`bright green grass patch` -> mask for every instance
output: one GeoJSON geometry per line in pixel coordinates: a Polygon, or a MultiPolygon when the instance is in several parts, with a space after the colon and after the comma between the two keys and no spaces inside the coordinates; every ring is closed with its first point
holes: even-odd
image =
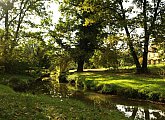
{"type": "MultiPolygon", "coordinates": [[[[93,90],[100,90],[101,92],[103,87],[105,92],[106,92],[106,90],[109,92],[113,89],[109,88],[112,86],[115,90],[115,94],[117,94],[118,92],[122,92],[126,90],[127,93],[130,90],[134,92],[145,94],[146,95],[145,98],[146,99],[156,100],[165,99],[165,78],[157,76],[149,75],[139,75],[128,73],[113,73],[105,71],[101,72],[91,72],[75,73],[71,75],[68,76],[68,79],[71,80],[77,80],[81,79],[83,81],[88,81],[84,83],[91,84],[86,86],[88,86],[92,87],[93,90]],[[99,86],[103,86],[101,87],[98,89],[96,88],[99,86]],[[105,90],[105,84],[106,86],[107,90],[106,88],[105,90]],[[115,88],[116,86],[117,88],[117,89],[115,88]]],[[[129,94],[133,94],[135,93],[131,93],[129,94]]],[[[122,93],[118,93],[120,94],[122,94],[122,93]]],[[[125,95],[124,93],[123,95],[125,95]]],[[[135,96],[137,96],[136,94],[135,96]]],[[[113,92],[114,94],[114,91],[113,92]]]]}
{"type": "Polygon", "coordinates": [[[3,85],[0,85],[0,119],[5,120],[54,120],[58,119],[62,120],[66,119],[69,120],[73,120],[77,119],[79,120],[83,119],[90,120],[97,120],[95,119],[104,120],[112,120],[110,119],[117,120],[126,120],[129,118],[125,118],[124,115],[119,112],[115,110],[111,110],[104,108],[98,108],[80,101],[78,100],[71,99],[65,98],[51,98],[47,96],[42,95],[38,96],[29,94],[22,93],[16,93],[10,89],[10,88],[3,85]]]}

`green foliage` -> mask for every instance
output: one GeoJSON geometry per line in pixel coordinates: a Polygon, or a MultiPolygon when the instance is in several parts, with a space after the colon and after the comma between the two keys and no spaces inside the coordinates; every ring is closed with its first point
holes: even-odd
{"type": "Polygon", "coordinates": [[[138,92],[138,97],[141,99],[145,99],[145,100],[149,98],[148,94],[149,92],[149,91],[144,89],[140,89],[138,92]]]}
{"type": "Polygon", "coordinates": [[[62,17],[59,21],[59,22],[56,26],[55,30],[51,32],[51,34],[55,39],[55,40],[61,47],[67,51],[73,59],[78,65],[77,67],[78,71],[82,71],[83,69],[84,62],[88,61],[91,56],[93,55],[95,49],[98,49],[101,43],[101,35],[103,26],[99,20],[93,20],[90,16],[95,14],[92,7],[90,7],[94,4],[87,1],[77,1],[67,0],[69,1],[62,2],[60,8],[60,12],[62,13],[62,17]],[[71,3],[73,2],[74,4],[71,3]]]}
{"type": "Polygon", "coordinates": [[[101,68],[101,67],[113,69],[117,70],[119,67],[124,66],[129,66],[133,65],[133,61],[131,56],[130,58],[130,54],[127,47],[126,49],[124,46],[124,39],[121,38],[116,35],[112,35],[108,36],[104,41],[104,44],[102,45],[100,50],[95,50],[95,52],[91,59],[90,57],[89,64],[91,68],[100,68],[101,68]]]}
{"type": "Polygon", "coordinates": [[[29,81],[28,84],[28,86],[27,91],[34,94],[48,94],[49,95],[52,90],[53,92],[54,86],[50,78],[49,78],[45,80],[41,78],[39,78],[37,79],[33,80],[35,79],[29,81]]]}
{"type": "Polygon", "coordinates": [[[117,93],[118,86],[115,84],[104,84],[102,89],[101,92],[105,94],[109,94],[116,95],[117,93]]]}
{"type": "Polygon", "coordinates": [[[57,67],[53,70],[58,69],[59,69],[59,74],[63,73],[61,72],[66,72],[70,69],[75,69],[76,67],[75,63],[67,51],[60,50],[56,52],[58,53],[57,54],[54,60],[52,60],[52,67],[57,67]]]}
{"type": "Polygon", "coordinates": [[[154,92],[153,90],[153,92],[149,94],[149,99],[155,101],[159,101],[160,93],[158,92],[154,92]]]}
{"type": "Polygon", "coordinates": [[[24,81],[18,77],[11,77],[10,79],[9,77],[8,84],[11,88],[14,88],[12,89],[19,92],[23,92],[27,91],[28,87],[28,83],[27,85],[26,81],[24,81]]]}
{"type": "Polygon", "coordinates": [[[6,85],[11,87],[14,91],[21,92],[28,92],[36,94],[50,94],[50,90],[51,92],[54,88],[54,85],[52,81],[53,80],[48,77],[47,79],[46,77],[44,78],[41,77],[37,78],[33,78],[29,76],[23,75],[18,75],[7,74],[3,75],[0,75],[1,79],[0,80],[0,84],[6,85]]]}
{"type": "Polygon", "coordinates": [[[68,83],[67,78],[67,72],[61,72],[58,78],[59,78],[59,83],[68,83]]]}
{"type": "Polygon", "coordinates": [[[96,90],[97,88],[96,83],[97,85],[97,81],[89,80],[88,81],[84,81],[85,85],[85,88],[89,90],[96,90]]]}
{"type": "MultiPolygon", "coordinates": [[[[125,88],[125,89],[123,89],[123,96],[127,98],[133,98],[133,99],[138,99],[139,98],[139,93],[137,89],[134,89],[134,88],[125,88]]],[[[147,98],[144,98],[144,99],[147,99],[147,98]]],[[[141,95],[141,94],[140,94],[141,95]]],[[[141,96],[140,96],[141,97],[141,96]]]]}
{"type": "MultiPolygon", "coordinates": [[[[50,17],[50,12],[45,9],[46,6],[44,2],[36,0],[26,0],[20,1],[22,0],[12,1],[8,1],[10,0],[6,1],[1,1],[0,8],[0,12],[2,15],[0,18],[0,23],[5,23],[0,26],[1,35],[0,40],[1,47],[0,45],[0,54],[1,52],[0,59],[0,64],[4,66],[5,66],[5,71],[12,73],[23,73],[29,66],[29,62],[31,61],[30,54],[29,53],[25,55],[26,48],[20,49],[20,45],[22,48],[22,44],[27,42],[28,38],[27,31],[31,31],[31,28],[45,28],[49,25],[43,23],[43,21],[47,21],[51,22],[50,17]],[[42,24],[38,23],[37,24],[32,20],[38,17],[41,17],[42,24]],[[27,60],[28,56],[30,58],[27,60]]],[[[44,54],[40,61],[39,59],[40,64],[46,64],[47,67],[48,65],[48,58],[49,57],[44,54]]],[[[31,35],[30,37],[32,38],[35,37],[31,35]]],[[[38,37],[36,37],[36,39],[41,39],[38,37]]],[[[40,29],[40,34],[43,29],[42,30],[40,29]]],[[[43,32],[42,35],[43,37],[43,32]]],[[[35,65],[37,64],[32,64],[35,65]]]]}

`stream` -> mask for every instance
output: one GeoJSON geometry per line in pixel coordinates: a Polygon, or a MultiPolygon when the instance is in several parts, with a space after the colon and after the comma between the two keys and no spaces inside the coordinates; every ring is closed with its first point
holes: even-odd
{"type": "Polygon", "coordinates": [[[123,113],[127,118],[131,118],[134,120],[165,120],[165,104],[158,104],[145,101],[132,100],[121,98],[116,96],[108,95],[101,94],[93,92],[80,90],[76,90],[75,87],[72,86],[68,84],[60,83],[59,85],[59,83],[55,85],[55,88],[52,94],[52,97],[58,97],[62,98],[65,97],[67,98],[81,100],[81,101],[86,103],[87,104],[94,104],[92,105],[102,108],[100,107],[104,107],[113,110],[117,110],[123,113]]]}

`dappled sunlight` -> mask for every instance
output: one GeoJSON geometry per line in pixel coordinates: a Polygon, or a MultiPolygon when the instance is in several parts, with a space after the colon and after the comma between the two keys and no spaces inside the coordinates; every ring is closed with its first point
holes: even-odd
{"type": "Polygon", "coordinates": [[[123,120],[132,119],[136,120],[140,119],[144,120],[165,119],[165,23],[165,16],[164,12],[165,8],[165,0],[0,0],[0,119],[5,120],[24,120],[28,119],[45,120],[123,120]]]}
{"type": "MultiPolygon", "coordinates": [[[[97,81],[99,85],[100,84],[113,84],[111,83],[124,87],[129,87],[137,89],[144,89],[153,91],[154,90],[165,90],[164,85],[165,79],[161,78],[151,78],[147,76],[141,76],[128,74],[117,74],[105,72],[106,73],[89,72],[84,72],[82,75],[82,73],[79,75],[84,76],[84,80],[97,81]]],[[[80,76],[76,73],[77,75],[75,76],[80,76]]]]}
{"type": "Polygon", "coordinates": [[[100,92],[106,94],[118,95],[122,95],[123,97],[145,99],[149,99],[155,101],[155,100],[159,101],[164,102],[165,98],[164,99],[165,87],[165,79],[161,77],[154,75],[154,78],[153,75],[142,75],[127,73],[113,73],[109,72],[105,71],[107,72],[84,72],[86,73],[82,75],[82,73],[75,73],[77,78],[76,80],[84,82],[84,85],[87,90],[92,90],[100,92]]]}

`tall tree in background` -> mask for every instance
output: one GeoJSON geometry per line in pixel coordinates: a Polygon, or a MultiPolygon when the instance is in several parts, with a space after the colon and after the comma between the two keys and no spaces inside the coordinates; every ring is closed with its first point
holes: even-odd
{"type": "Polygon", "coordinates": [[[61,47],[70,53],[70,54],[77,64],[78,65],[77,70],[79,72],[83,71],[83,66],[86,60],[87,62],[89,59],[93,54],[95,49],[96,49],[100,46],[101,42],[101,38],[100,34],[103,28],[100,20],[93,20],[91,16],[95,15],[95,6],[91,2],[87,2],[86,0],[79,1],[69,0],[65,0],[61,3],[61,7],[60,10],[63,16],[63,20],[62,17],[59,22],[60,23],[56,25],[56,31],[52,32],[52,35],[55,39],[58,44],[62,46],[61,47]]]}
{"type": "MultiPolygon", "coordinates": [[[[142,72],[148,72],[147,65],[148,49],[149,44],[151,36],[153,35],[153,31],[157,30],[160,28],[156,26],[159,25],[160,27],[161,22],[158,22],[161,20],[160,17],[162,13],[165,9],[164,5],[165,3],[165,1],[161,0],[157,0],[151,1],[144,0],[142,1],[134,1],[138,8],[142,9],[142,13],[138,15],[142,18],[143,18],[141,22],[141,25],[144,29],[144,39],[143,44],[144,42],[143,58],[142,68],[142,72]]],[[[164,27],[165,29],[165,26],[164,27]]]]}
{"type": "MultiPolygon", "coordinates": [[[[111,1],[103,1],[102,4],[99,0],[98,5],[102,7],[102,11],[103,15],[107,13],[107,17],[103,16],[104,19],[107,19],[107,25],[108,25],[112,26],[111,30],[115,31],[118,27],[120,33],[123,29],[124,30],[127,37],[127,43],[129,47],[134,60],[134,62],[136,66],[137,73],[146,73],[148,72],[147,65],[148,45],[149,47],[150,38],[153,37],[153,31],[159,31],[159,27],[156,26],[158,25],[160,26],[162,22],[160,22],[164,13],[165,7],[164,9],[164,5],[165,1],[161,0],[155,0],[151,1],[147,0],[134,0],[130,1],[124,0],[113,0],[111,1]],[[144,38],[142,42],[143,46],[143,58],[142,67],[140,64],[138,60],[139,56],[138,58],[137,52],[135,49],[135,42],[133,38],[132,37],[132,33],[137,34],[138,34],[136,30],[138,28],[142,28],[143,30],[143,34],[142,38],[144,38]]],[[[165,28],[164,26],[161,27],[165,28]]]]}

